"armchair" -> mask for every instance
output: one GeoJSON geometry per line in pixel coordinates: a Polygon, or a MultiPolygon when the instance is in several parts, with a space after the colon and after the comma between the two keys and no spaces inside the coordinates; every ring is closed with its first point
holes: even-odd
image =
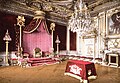
{"type": "Polygon", "coordinates": [[[36,47],[33,51],[33,56],[34,58],[38,58],[42,57],[42,52],[40,48],[36,47]]]}

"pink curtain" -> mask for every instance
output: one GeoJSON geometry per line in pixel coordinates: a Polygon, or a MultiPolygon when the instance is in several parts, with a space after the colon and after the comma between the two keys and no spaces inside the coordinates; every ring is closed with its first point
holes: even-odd
{"type": "Polygon", "coordinates": [[[52,47],[52,35],[49,34],[46,30],[47,27],[45,27],[45,21],[41,21],[41,22],[40,26],[36,29],[37,30],[29,34],[28,33],[24,33],[23,36],[23,46],[24,52],[27,52],[32,55],[33,53],[33,48],[34,50],[37,46],[38,47],[43,51],[50,51],[50,50],[52,47]]]}

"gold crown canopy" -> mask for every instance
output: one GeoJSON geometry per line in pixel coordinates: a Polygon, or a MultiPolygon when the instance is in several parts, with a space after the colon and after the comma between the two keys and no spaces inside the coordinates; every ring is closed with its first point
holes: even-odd
{"type": "Polygon", "coordinates": [[[44,19],[45,17],[45,12],[38,10],[40,11],[36,11],[34,12],[35,14],[34,19],[39,18],[44,19]]]}

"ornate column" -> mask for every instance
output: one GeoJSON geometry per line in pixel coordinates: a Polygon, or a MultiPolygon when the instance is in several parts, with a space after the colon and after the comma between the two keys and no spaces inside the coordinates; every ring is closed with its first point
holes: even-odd
{"type": "Polygon", "coordinates": [[[76,35],[77,33],[76,37],[76,41],[77,39],[76,44],[76,50],[77,48],[76,52],[77,50],[77,55],[81,54],[80,53],[80,47],[81,49],[80,45],[81,41],[80,43],[80,38],[81,38],[77,32],[76,35]]]}
{"type": "Polygon", "coordinates": [[[105,49],[105,42],[104,38],[106,37],[106,11],[99,13],[98,17],[99,15],[99,47],[102,60],[102,63],[104,63],[104,60],[105,56],[103,52],[105,49]]]}
{"type": "Polygon", "coordinates": [[[67,37],[66,46],[67,47],[66,50],[67,50],[66,54],[69,54],[70,48],[70,32],[68,28],[67,29],[67,35],[66,39],[67,37]]]}
{"type": "Polygon", "coordinates": [[[80,40],[81,44],[80,47],[81,45],[80,49],[81,48],[80,52],[81,50],[81,56],[84,56],[85,55],[84,52],[85,54],[84,49],[85,45],[84,47],[84,41],[83,36],[80,36],[80,40]]]}
{"type": "Polygon", "coordinates": [[[6,66],[10,65],[8,63],[8,45],[9,41],[11,41],[12,40],[8,32],[8,29],[7,31],[4,38],[2,39],[6,41],[5,44],[6,42],[6,55],[5,60],[6,66]]]}
{"type": "Polygon", "coordinates": [[[99,29],[98,24],[98,17],[94,17],[93,20],[94,18],[94,22],[92,26],[94,27],[93,33],[94,37],[94,53],[93,60],[94,62],[96,57],[97,59],[99,57],[99,53],[98,48],[99,50],[98,37],[99,32],[98,29],[99,29]]]}
{"type": "Polygon", "coordinates": [[[53,31],[55,31],[55,23],[51,23],[50,28],[50,29],[52,32],[52,46],[51,51],[53,52],[54,51],[53,44],[53,31]]]}

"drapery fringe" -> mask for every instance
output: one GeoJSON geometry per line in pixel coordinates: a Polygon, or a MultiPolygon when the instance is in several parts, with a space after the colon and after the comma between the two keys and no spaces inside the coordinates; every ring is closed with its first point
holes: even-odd
{"type": "Polygon", "coordinates": [[[75,78],[79,80],[81,81],[79,82],[88,83],[89,78],[90,79],[96,79],[97,77],[98,76],[93,76],[93,75],[88,77],[88,80],[83,80],[80,76],[75,75],[71,73],[70,73],[67,72],[63,74],[66,75],[67,75],[75,78]]]}

